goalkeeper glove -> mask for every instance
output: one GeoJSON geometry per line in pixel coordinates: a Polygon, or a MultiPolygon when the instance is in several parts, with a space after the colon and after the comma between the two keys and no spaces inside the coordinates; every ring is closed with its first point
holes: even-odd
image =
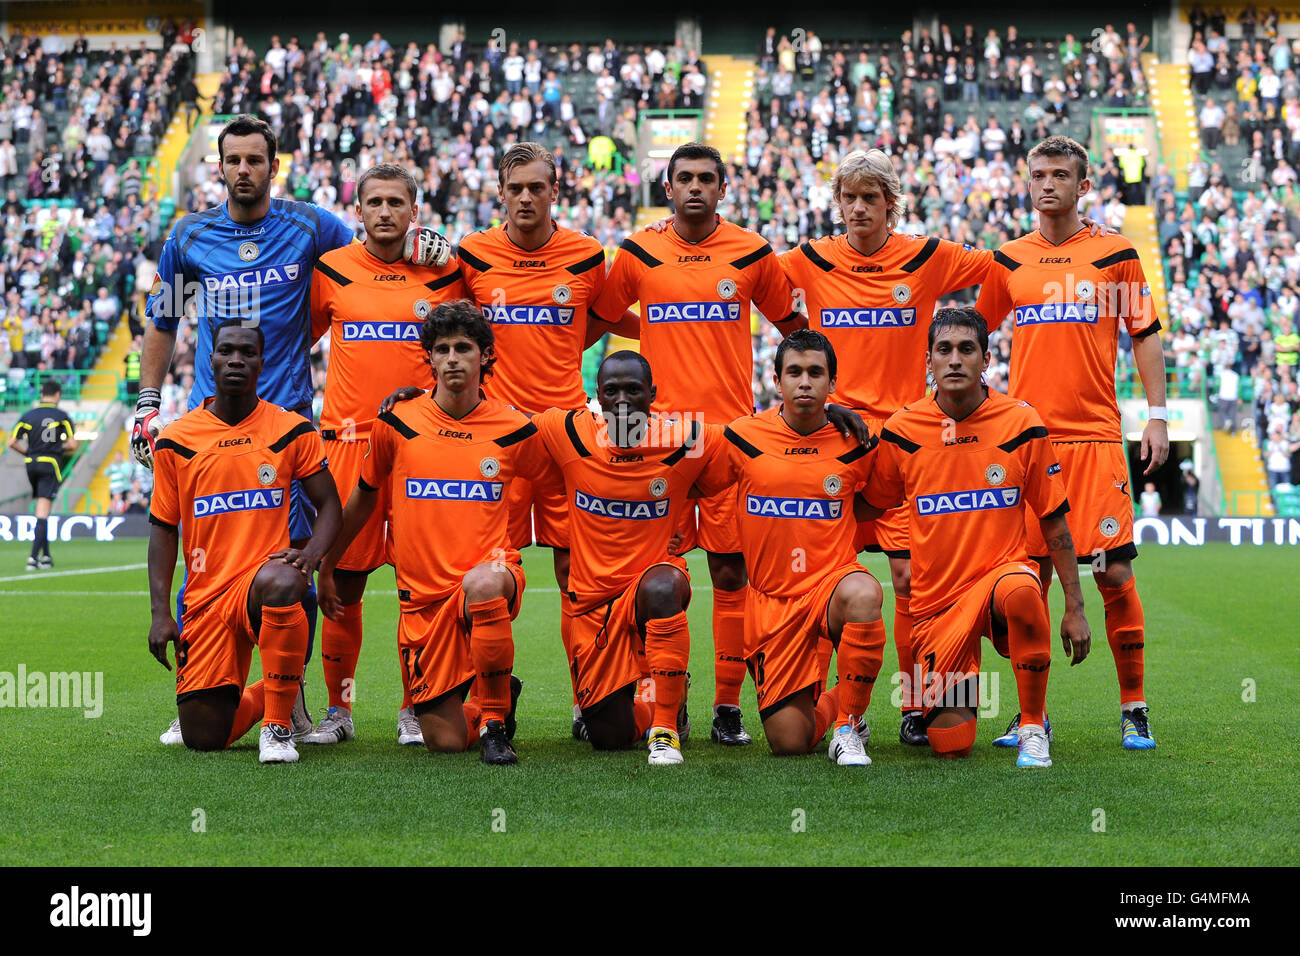
{"type": "Polygon", "coordinates": [[[156,438],[163,424],[158,419],[161,403],[160,388],[140,388],[131,436],[131,449],[133,458],[152,471],[154,466],[153,457],[156,445],[156,438]]]}
{"type": "Polygon", "coordinates": [[[450,242],[442,235],[426,227],[416,227],[407,232],[403,252],[404,259],[412,265],[438,267],[445,265],[450,258],[452,250],[450,242]]]}

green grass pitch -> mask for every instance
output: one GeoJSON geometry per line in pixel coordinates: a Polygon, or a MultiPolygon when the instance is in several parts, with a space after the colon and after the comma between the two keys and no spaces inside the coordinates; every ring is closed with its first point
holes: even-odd
{"type": "MultiPolygon", "coordinates": [[[[365,613],[366,637],[357,677],[356,742],[325,748],[304,747],[296,766],[259,766],[254,733],[226,753],[200,754],[159,745],[156,738],[174,714],[172,678],[147,653],[148,607],[144,540],[54,545],[55,572],[23,574],[26,545],[0,544],[0,672],[103,671],[103,714],[94,720],[72,709],[0,708],[0,865],[231,864],[885,864],[1296,865],[1297,759],[1292,737],[1300,718],[1292,552],[1277,548],[1145,548],[1136,565],[1147,618],[1147,687],[1158,750],[1132,754],[1119,748],[1117,689],[1097,591],[1085,580],[1095,653],[1076,669],[1065,665],[1058,641],[1048,696],[1055,737],[1050,771],[1016,770],[1013,752],[989,746],[1017,708],[1012,671],[988,648],[983,658],[998,676],[1000,713],[981,721],[975,753],[968,761],[942,762],[897,742],[898,714],[890,703],[893,644],[870,708],[872,767],[837,768],[824,755],[776,759],[767,752],[748,680],[741,698],[754,746],[727,750],[708,742],[712,685],[709,591],[699,591],[692,607],[692,731],[683,767],[648,767],[644,749],[599,754],[570,738],[571,689],[558,635],[558,598],[547,552],[527,550],[529,589],[516,627],[516,672],[524,679],[516,768],[486,768],[475,754],[439,756],[396,744],[395,715],[400,695],[395,647],[396,607],[390,570],[374,575],[365,613]]],[[[318,652],[309,670],[308,702],[318,717],[325,703],[318,652]]],[[[691,563],[697,585],[709,583],[698,551],[691,563]]],[[[887,582],[883,560],[868,565],[887,582]]]]}

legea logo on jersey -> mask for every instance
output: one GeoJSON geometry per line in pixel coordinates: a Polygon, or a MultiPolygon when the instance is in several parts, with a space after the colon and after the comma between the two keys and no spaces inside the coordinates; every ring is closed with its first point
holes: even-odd
{"type": "Polygon", "coordinates": [[[821,327],[826,328],[896,328],[915,327],[917,318],[917,310],[911,307],[871,308],[841,307],[821,309],[821,327]]]}
{"type": "Polygon", "coordinates": [[[417,321],[383,322],[345,321],[342,325],[343,342],[359,341],[419,341],[422,323],[417,321]]]}
{"type": "Polygon", "coordinates": [[[928,516],[1014,508],[1020,503],[1020,487],[985,489],[915,496],[916,513],[920,516],[928,516]]]}
{"type": "Polygon", "coordinates": [[[632,500],[610,499],[588,494],[575,488],[574,501],[579,509],[592,514],[618,519],[644,520],[665,517],[668,512],[669,503],[668,499],[652,500],[632,500]]]}
{"type": "Polygon", "coordinates": [[[646,308],[647,321],[651,323],[680,322],[722,322],[739,320],[741,312],[741,304],[736,302],[700,301],[696,302],[675,302],[651,304],[646,308]]]}
{"type": "Polygon", "coordinates": [[[748,514],[765,517],[823,520],[835,520],[841,518],[843,507],[843,501],[834,499],[773,497],[748,494],[746,498],[746,509],[748,514]]]}
{"type": "Polygon", "coordinates": [[[198,497],[194,501],[194,518],[239,511],[264,510],[280,508],[284,501],[284,491],[280,488],[244,490],[198,497]]]}
{"type": "Polygon", "coordinates": [[[1093,303],[1077,302],[1079,303],[1051,303],[1017,306],[1014,311],[1016,326],[1036,324],[1069,323],[1096,324],[1098,320],[1098,306],[1093,303]]]}
{"type": "Polygon", "coordinates": [[[498,324],[540,325],[550,325],[565,326],[572,325],[575,309],[571,307],[550,306],[494,305],[485,303],[479,306],[491,323],[498,324]]]}
{"type": "Polygon", "coordinates": [[[288,263],[280,266],[269,266],[232,272],[210,274],[203,277],[205,288],[210,292],[228,292],[234,290],[297,282],[302,272],[300,263],[288,263]]]}
{"type": "Polygon", "coordinates": [[[493,502],[501,501],[502,496],[503,482],[449,479],[406,478],[406,496],[411,499],[493,502]]]}

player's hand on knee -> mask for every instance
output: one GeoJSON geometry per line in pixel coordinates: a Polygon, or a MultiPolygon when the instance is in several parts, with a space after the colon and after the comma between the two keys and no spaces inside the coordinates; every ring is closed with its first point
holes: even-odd
{"type": "Polygon", "coordinates": [[[405,386],[397,389],[384,399],[379,408],[379,414],[384,414],[391,411],[397,403],[407,401],[418,397],[424,394],[426,390],[413,386],[405,386]]]}
{"type": "Polygon", "coordinates": [[[320,563],[320,559],[314,557],[305,550],[289,548],[277,552],[269,556],[269,560],[279,560],[294,567],[304,575],[309,577],[316,570],[320,563]]]}
{"type": "Polygon", "coordinates": [[[177,649],[177,666],[184,664],[185,660],[184,648],[180,640],[179,630],[174,619],[168,614],[165,618],[155,618],[151,626],[148,639],[150,653],[165,667],[170,671],[171,665],[168,659],[167,648],[169,644],[175,644],[177,649]]]}
{"type": "Polygon", "coordinates": [[[136,461],[152,471],[154,466],[153,459],[157,436],[163,426],[159,417],[161,402],[160,390],[156,388],[141,388],[138,398],[130,441],[132,454],[136,461]]]}
{"type": "Polygon", "coordinates": [[[449,241],[442,235],[427,227],[416,227],[408,231],[405,239],[403,256],[406,261],[413,265],[431,267],[440,267],[446,264],[451,257],[452,247],[449,241]]]}
{"type": "Polygon", "coordinates": [[[1067,655],[1071,657],[1071,667],[1083,661],[1089,654],[1091,647],[1091,637],[1090,628],[1082,610],[1076,611],[1067,610],[1061,624],[1061,634],[1063,647],[1067,655]]]}

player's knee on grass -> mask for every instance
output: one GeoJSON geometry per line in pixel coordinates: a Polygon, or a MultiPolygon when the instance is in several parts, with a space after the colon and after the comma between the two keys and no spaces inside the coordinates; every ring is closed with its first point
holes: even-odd
{"type": "Polygon", "coordinates": [[[183,742],[190,749],[200,751],[226,750],[240,696],[240,690],[231,685],[193,693],[177,704],[183,742]]]}
{"type": "Polygon", "coordinates": [[[787,699],[782,706],[762,719],[763,729],[773,756],[794,756],[809,754],[817,742],[814,738],[816,723],[811,689],[805,689],[787,699]]]}
{"type": "Polygon", "coordinates": [[[852,621],[868,623],[880,619],[883,600],[883,591],[871,575],[864,573],[855,573],[845,576],[836,587],[831,600],[828,617],[832,633],[838,633],[846,622],[852,621]]]}
{"type": "Polygon", "coordinates": [[[976,720],[974,710],[964,707],[957,708],[935,708],[926,718],[928,739],[933,753],[939,758],[963,758],[969,756],[976,737],[976,720]]]}
{"type": "Polygon", "coordinates": [[[910,600],[911,571],[911,563],[909,559],[895,558],[889,558],[891,581],[896,598],[904,600],[910,600]]]}
{"type": "Polygon", "coordinates": [[[651,619],[672,617],[684,610],[689,600],[690,592],[686,577],[677,569],[666,566],[653,568],[645,574],[640,583],[636,598],[638,620],[643,622],[651,619]]]}
{"type": "Polygon", "coordinates": [[[718,553],[708,552],[707,557],[711,580],[715,589],[730,591],[740,590],[749,584],[743,554],[737,553],[718,553]]]}
{"type": "Polygon", "coordinates": [[[470,570],[462,580],[462,589],[466,597],[466,605],[491,601],[503,597],[508,603],[513,601],[515,594],[515,579],[503,562],[499,567],[492,563],[479,564],[470,570]]]}
{"type": "Polygon", "coordinates": [[[413,704],[413,708],[419,722],[426,747],[430,753],[460,753],[466,751],[468,728],[465,718],[463,704],[458,690],[453,690],[433,701],[413,704]]]}
{"type": "Polygon", "coordinates": [[[588,707],[582,709],[583,722],[586,726],[589,740],[595,750],[611,750],[627,748],[636,742],[638,736],[633,701],[635,685],[629,685],[588,707]]]}
{"type": "Polygon", "coordinates": [[[255,576],[252,589],[253,603],[257,606],[289,607],[301,603],[308,589],[309,579],[293,566],[276,561],[266,563],[255,576]]]}

